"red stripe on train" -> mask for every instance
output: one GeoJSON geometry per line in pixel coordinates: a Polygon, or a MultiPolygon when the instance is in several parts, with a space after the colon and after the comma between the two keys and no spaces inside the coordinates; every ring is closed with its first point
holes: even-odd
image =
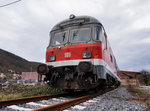
{"type": "Polygon", "coordinates": [[[81,44],[69,45],[60,47],[52,48],[47,49],[46,54],[46,62],[49,62],[49,56],[51,55],[55,55],[56,57],[56,61],[72,60],[81,59],[82,59],[82,52],[86,52],[91,51],[92,54],[90,59],[93,58],[97,58],[102,59],[102,45],[99,43],[87,43],[85,44],[81,44]]]}

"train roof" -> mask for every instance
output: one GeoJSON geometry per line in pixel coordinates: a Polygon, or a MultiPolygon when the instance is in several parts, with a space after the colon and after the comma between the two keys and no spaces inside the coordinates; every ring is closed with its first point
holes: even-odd
{"type": "Polygon", "coordinates": [[[98,24],[102,25],[96,18],[89,16],[80,16],[70,15],[69,19],[64,20],[55,25],[52,29],[52,31],[55,30],[67,27],[70,27],[75,25],[79,25],[92,24],[98,24]]]}

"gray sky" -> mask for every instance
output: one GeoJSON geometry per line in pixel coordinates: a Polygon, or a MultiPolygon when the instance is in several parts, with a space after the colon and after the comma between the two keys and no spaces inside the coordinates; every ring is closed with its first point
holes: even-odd
{"type": "MultiPolygon", "coordinates": [[[[45,52],[48,45],[49,39],[49,32],[54,25],[63,20],[69,18],[69,14],[75,14],[76,16],[83,15],[87,15],[92,16],[98,19],[104,26],[108,36],[108,38],[120,69],[122,70],[141,71],[142,69],[146,69],[150,71],[150,50],[149,52],[150,46],[150,0],[89,0],[21,0],[20,2],[4,7],[0,8],[0,48],[9,51],[26,59],[30,61],[34,61],[45,62],[45,52]]],[[[0,0],[0,6],[12,2],[17,0],[0,0]]]]}

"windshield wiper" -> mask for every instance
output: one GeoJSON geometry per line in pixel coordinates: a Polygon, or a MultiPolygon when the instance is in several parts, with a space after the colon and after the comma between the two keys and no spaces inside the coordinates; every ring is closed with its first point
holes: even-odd
{"type": "Polygon", "coordinates": [[[66,33],[63,33],[63,37],[62,35],[63,38],[63,42],[65,39],[66,33]]]}
{"type": "Polygon", "coordinates": [[[77,35],[78,31],[74,31],[73,36],[73,41],[74,39],[77,35]]]}

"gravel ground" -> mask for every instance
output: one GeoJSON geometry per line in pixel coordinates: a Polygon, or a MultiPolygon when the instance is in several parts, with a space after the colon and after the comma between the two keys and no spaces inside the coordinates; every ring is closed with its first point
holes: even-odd
{"type": "Polygon", "coordinates": [[[134,98],[125,88],[119,88],[117,89],[116,89],[107,93],[96,98],[94,98],[91,100],[89,100],[85,102],[70,108],[65,110],[66,111],[150,111],[150,110],[148,110],[147,106],[143,103],[135,101],[128,101],[123,99],[134,98]]]}

